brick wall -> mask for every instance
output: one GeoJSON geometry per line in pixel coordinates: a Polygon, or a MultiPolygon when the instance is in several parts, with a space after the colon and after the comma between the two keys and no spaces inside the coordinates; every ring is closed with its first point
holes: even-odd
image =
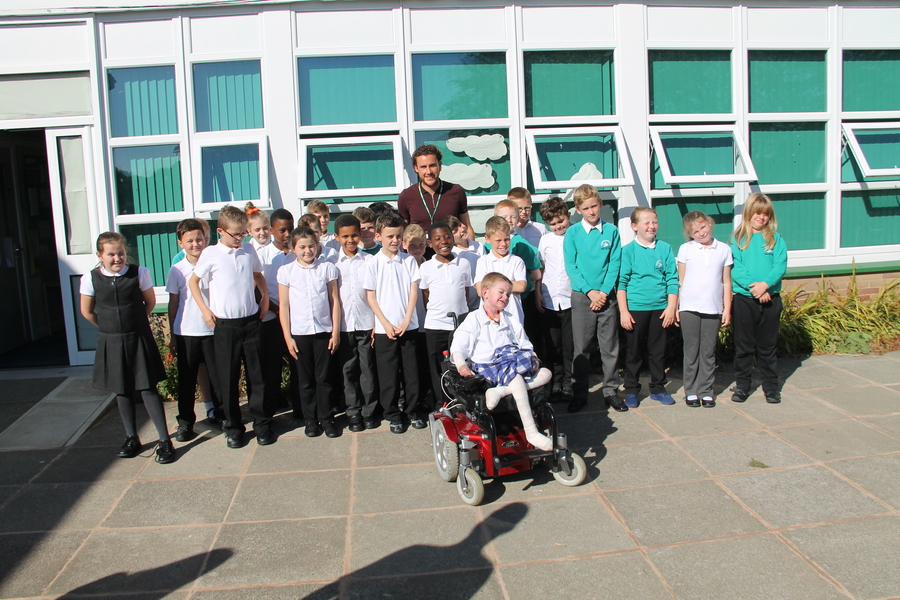
{"type": "MultiPolygon", "coordinates": [[[[862,298],[867,300],[876,295],[882,288],[891,283],[900,281],[900,271],[884,271],[886,272],[857,273],[855,277],[859,293],[862,298]]],[[[783,284],[783,289],[788,290],[800,287],[809,292],[815,292],[820,288],[823,282],[822,277],[801,277],[791,278],[785,277],[783,284]]],[[[824,284],[835,289],[840,294],[845,294],[851,281],[851,275],[825,275],[824,284]]]]}

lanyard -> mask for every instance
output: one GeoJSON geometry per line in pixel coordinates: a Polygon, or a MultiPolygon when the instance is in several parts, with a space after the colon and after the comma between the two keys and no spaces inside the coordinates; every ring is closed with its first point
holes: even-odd
{"type": "Polygon", "coordinates": [[[434,216],[438,210],[439,204],[441,200],[441,192],[442,184],[443,183],[439,182],[439,187],[434,208],[434,211],[430,210],[424,198],[424,194],[423,192],[421,183],[419,183],[418,188],[423,205],[429,217],[429,220],[433,222],[434,216]]]}

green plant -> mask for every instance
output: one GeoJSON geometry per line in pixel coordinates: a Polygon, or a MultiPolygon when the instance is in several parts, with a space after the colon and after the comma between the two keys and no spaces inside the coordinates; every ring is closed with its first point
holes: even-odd
{"type": "Polygon", "coordinates": [[[157,387],[158,392],[164,401],[177,401],[177,365],[175,355],[169,351],[169,332],[167,316],[164,314],[150,314],[149,319],[151,328],[154,338],[165,368],[166,379],[159,383],[157,387]]]}

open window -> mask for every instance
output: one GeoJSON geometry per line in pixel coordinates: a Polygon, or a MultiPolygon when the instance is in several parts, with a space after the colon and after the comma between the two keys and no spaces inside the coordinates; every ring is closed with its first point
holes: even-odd
{"type": "Polygon", "coordinates": [[[670,185],[730,183],[756,181],[758,178],[745,141],[735,125],[722,124],[699,126],[650,126],[652,146],[665,184],[670,185]]]}
{"type": "Polygon", "coordinates": [[[866,123],[844,123],[842,126],[844,138],[865,177],[881,177],[885,176],[894,177],[900,176],[900,122],[870,122],[866,123]]]}
{"type": "Polygon", "coordinates": [[[598,127],[531,129],[525,131],[526,145],[533,179],[538,189],[571,189],[585,183],[600,187],[634,186],[631,165],[621,128],[617,126],[598,127]]]}
{"type": "Polygon", "coordinates": [[[339,198],[397,194],[403,189],[403,163],[400,135],[338,138],[300,139],[300,193],[303,198],[339,198]]]}

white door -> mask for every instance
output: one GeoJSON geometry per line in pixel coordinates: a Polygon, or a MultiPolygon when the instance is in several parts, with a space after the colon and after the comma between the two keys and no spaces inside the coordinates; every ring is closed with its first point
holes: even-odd
{"type": "Polygon", "coordinates": [[[80,315],[79,283],[81,275],[88,272],[98,264],[94,245],[100,230],[100,210],[94,182],[93,158],[91,140],[91,126],[46,130],[46,136],[55,234],[64,309],[69,359],[71,365],[93,364],[98,329],[80,315]]]}

